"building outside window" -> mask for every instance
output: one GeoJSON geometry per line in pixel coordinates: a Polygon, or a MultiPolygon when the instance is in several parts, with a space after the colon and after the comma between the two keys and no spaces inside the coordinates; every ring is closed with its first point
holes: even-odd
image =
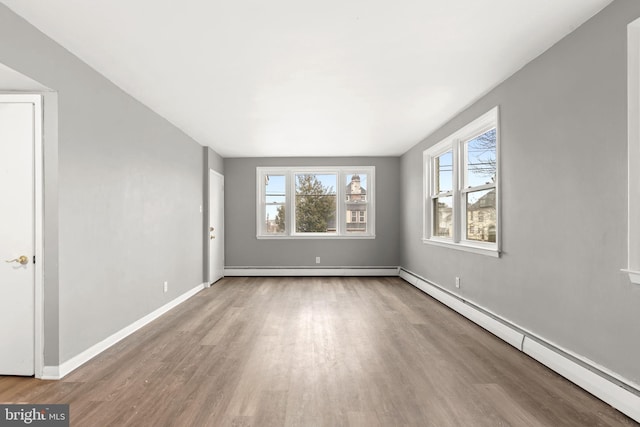
{"type": "MultiPolygon", "coordinates": [[[[357,233],[366,232],[367,226],[365,219],[365,215],[367,208],[367,190],[362,184],[362,179],[359,174],[348,174],[346,177],[347,183],[345,191],[346,197],[346,206],[347,216],[350,220],[346,223],[346,229],[348,233],[357,233]]],[[[366,181],[366,176],[364,180],[366,181]]]]}

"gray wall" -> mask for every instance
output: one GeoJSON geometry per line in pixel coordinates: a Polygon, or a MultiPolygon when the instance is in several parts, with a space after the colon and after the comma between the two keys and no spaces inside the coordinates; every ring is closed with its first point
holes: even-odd
{"type": "Polygon", "coordinates": [[[60,351],[59,332],[59,279],[58,258],[59,236],[58,223],[59,225],[58,185],[58,94],[54,92],[46,92],[43,98],[43,109],[44,115],[43,131],[44,183],[43,187],[44,207],[43,221],[44,241],[44,263],[43,267],[44,279],[44,328],[43,332],[45,341],[44,348],[45,355],[44,359],[45,365],[58,365],[60,351]]]}
{"type": "MultiPolygon", "coordinates": [[[[207,169],[211,169],[219,173],[224,175],[224,159],[219,155],[215,151],[208,147],[204,147],[205,152],[206,164],[207,169]]],[[[208,172],[207,172],[205,181],[208,183],[208,172]]]]}
{"type": "Polygon", "coordinates": [[[326,267],[331,266],[399,266],[399,221],[398,210],[400,199],[398,190],[400,185],[400,158],[368,158],[229,158],[224,160],[225,180],[225,261],[226,267],[251,266],[267,266],[271,267],[294,266],[326,267]],[[256,238],[256,169],[260,166],[375,166],[376,202],[376,239],[319,239],[273,240],[256,238]],[[321,256],[321,265],[315,264],[315,256],[321,256]]]}
{"type": "MultiPolygon", "coordinates": [[[[58,232],[58,243],[47,240],[45,271],[45,314],[46,318],[45,365],[55,365],[70,358],[203,282],[203,246],[201,206],[203,202],[203,151],[201,146],[163,119],[135,100],[6,8],[0,4],[0,62],[58,92],[58,149],[49,145],[50,139],[45,139],[46,207],[46,239],[58,232]],[[169,281],[169,293],[163,293],[163,281],[169,281]]],[[[45,97],[45,128],[52,118],[47,107],[49,101],[45,97]]]]}
{"type": "Polygon", "coordinates": [[[402,156],[402,266],[516,323],[553,343],[584,356],[640,384],[640,310],[640,287],[632,285],[620,269],[627,266],[627,214],[626,25],[640,15],[640,1],[618,0],[402,156]],[[503,255],[500,259],[426,245],[421,242],[422,216],[422,151],[496,105],[500,105],[503,255]],[[454,288],[455,275],[461,277],[461,289],[454,288]]]}

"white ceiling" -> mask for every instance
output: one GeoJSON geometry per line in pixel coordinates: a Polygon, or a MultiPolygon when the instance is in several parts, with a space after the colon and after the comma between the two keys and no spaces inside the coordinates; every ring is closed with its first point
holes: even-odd
{"type": "Polygon", "coordinates": [[[400,155],[611,2],[607,0],[255,0],[118,0],[98,1],[76,0],[0,0],[99,72],[204,145],[208,145],[225,157],[268,156],[374,156],[400,155]]]}

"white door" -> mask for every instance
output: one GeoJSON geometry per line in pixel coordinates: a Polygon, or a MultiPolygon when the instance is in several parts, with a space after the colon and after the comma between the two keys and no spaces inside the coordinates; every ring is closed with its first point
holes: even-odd
{"type": "Polygon", "coordinates": [[[0,96],[0,307],[0,375],[34,375],[35,317],[35,271],[33,261],[35,250],[34,185],[35,111],[33,102],[20,102],[17,96],[0,96]]]}
{"type": "Polygon", "coordinates": [[[224,177],[213,170],[209,170],[209,268],[209,282],[210,284],[215,282],[224,276],[224,177]]]}

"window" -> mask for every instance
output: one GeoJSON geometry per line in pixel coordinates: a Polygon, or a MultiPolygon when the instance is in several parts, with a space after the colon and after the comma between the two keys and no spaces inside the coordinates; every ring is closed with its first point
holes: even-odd
{"type": "Polygon", "coordinates": [[[257,212],[257,238],[375,238],[375,228],[373,211],[374,177],[375,167],[259,168],[257,170],[258,195],[257,212]]]}
{"type": "Polygon", "coordinates": [[[263,210],[265,214],[265,232],[271,234],[282,234],[286,232],[285,210],[286,208],[286,175],[280,174],[265,175],[264,178],[265,197],[263,210]]]}
{"type": "Polygon", "coordinates": [[[425,243],[447,246],[495,256],[499,254],[498,178],[499,174],[498,155],[498,111],[497,107],[424,152],[425,201],[424,206],[424,234],[423,239],[425,243]]]}

